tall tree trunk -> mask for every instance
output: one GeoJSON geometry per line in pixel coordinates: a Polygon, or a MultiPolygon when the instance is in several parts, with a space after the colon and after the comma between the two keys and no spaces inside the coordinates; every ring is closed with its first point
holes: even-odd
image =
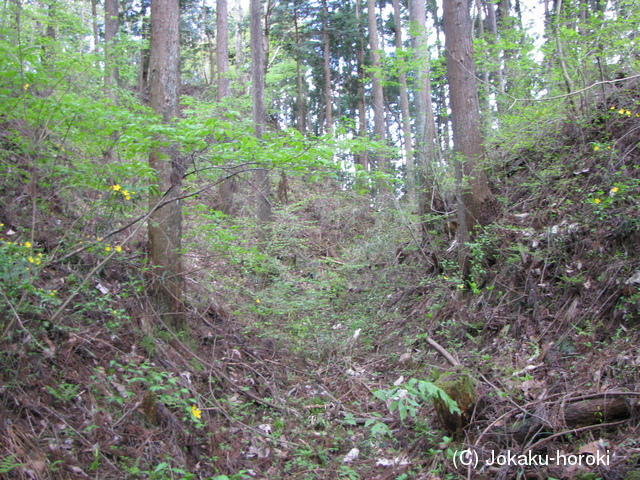
{"type": "MultiPolygon", "coordinates": [[[[222,100],[230,95],[229,62],[228,37],[229,33],[228,24],[228,15],[227,0],[217,0],[216,7],[216,24],[217,46],[217,66],[218,72],[217,79],[218,101],[222,100]]],[[[220,183],[218,190],[222,212],[227,215],[231,215],[235,213],[234,197],[234,188],[235,176],[220,183]]]]}
{"type": "MultiPolygon", "coordinates": [[[[358,136],[365,137],[367,133],[366,113],[365,80],[365,72],[364,68],[365,58],[365,45],[364,36],[362,31],[361,18],[361,0],[355,0],[355,10],[358,30],[357,37],[357,51],[356,53],[358,65],[357,64],[358,82],[357,94],[358,102],[358,136]]],[[[366,153],[363,152],[358,154],[355,160],[357,165],[361,167],[362,171],[367,171],[369,166],[368,158],[366,153]]],[[[357,180],[356,185],[358,189],[365,188],[363,182],[357,180]]]]}
{"type": "Polygon", "coordinates": [[[467,0],[449,0],[444,2],[444,20],[446,59],[452,117],[453,136],[457,186],[458,190],[458,218],[460,239],[459,261],[464,277],[469,275],[468,241],[475,225],[486,225],[495,211],[495,201],[490,189],[486,173],[479,163],[484,153],[482,141],[481,124],[471,33],[471,24],[467,0]]]}
{"type": "MultiPolygon", "coordinates": [[[[54,65],[56,31],[55,26],[59,24],[56,20],[56,9],[60,6],[56,0],[48,4],[47,11],[48,20],[42,33],[44,40],[41,45],[41,61],[43,65],[49,67],[54,65]]],[[[40,26],[40,22],[36,23],[40,26]]]]}
{"type": "MultiPolygon", "coordinates": [[[[402,23],[399,0],[393,0],[393,4],[395,24],[395,36],[396,56],[398,63],[399,72],[398,76],[399,86],[400,103],[402,120],[402,128],[403,142],[405,153],[405,159],[408,174],[407,177],[410,181],[413,174],[413,152],[411,136],[411,125],[409,109],[408,91],[404,57],[403,55],[404,51],[402,36],[402,23]]],[[[415,186],[413,182],[409,181],[408,183],[409,197],[414,196],[415,186]]]]}
{"type": "Polygon", "coordinates": [[[435,192],[432,172],[433,170],[432,164],[437,161],[437,136],[432,104],[427,32],[426,27],[426,11],[425,2],[421,0],[409,0],[410,19],[415,33],[412,38],[412,43],[417,64],[419,65],[414,82],[414,98],[416,113],[416,143],[415,180],[417,188],[418,211],[421,218],[421,227],[423,239],[427,239],[428,223],[426,216],[431,211],[431,199],[435,192]]]}
{"type": "Polygon", "coordinates": [[[500,113],[504,110],[504,106],[502,104],[506,87],[503,72],[502,58],[499,49],[495,47],[498,40],[498,26],[494,2],[483,0],[484,5],[487,17],[487,27],[490,34],[488,43],[493,46],[492,50],[495,52],[495,56],[493,60],[496,66],[494,73],[497,80],[497,88],[498,92],[497,99],[497,105],[498,113],[500,113]]]}
{"type": "MultiPolygon", "coordinates": [[[[214,44],[215,31],[217,31],[217,27],[214,32],[214,30],[211,26],[207,10],[206,0],[202,0],[202,5],[204,29],[205,36],[207,40],[207,46],[209,65],[209,69],[207,81],[207,85],[213,85],[216,78],[215,71],[216,73],[216,56],[214,44]]],[[[207,76],[207,72],[205,70],[205,76],[207,76]]]]}
{"type": "MultiPolygon", "coordinates": [[[[371,52],[372,74],[372,108],[374,116],[374,135],[376,140],[381,142],[385,141],[384,99],[381,75],[380,49],[379,45],[377,24],[376,5],[375,0],[367,0],[367,13],[369,32],[369,44],[371,52]]],[[[376,164],[378,172],[389,173],[390,165],[388,158],[381,154],[376,154],[376,164]]],[[[388,185],[382,182],[380,186],[382,193],[388,189],[388,185]]]]}
{"type": "MultiPolygon", "coordinates": [[[[149,219],[149,255],[151,274],[149,289],[154,306],[163,319],[167,319],[176,331],[184,330],[186,326],[185,312],[182,297],[183,274],[181,252],[182,226],[182,205],[180,199],[183,169],[175,147],[160,147],[149,156],[150,166],[156,171],[159,194],[150,194],[150,207],[153,211],[149,219]],[[169,201],[163,207],[156,209],[158,203],[169,201]]],[[[180,56],[179,37],[179,0],[153,0],[151,7],[151,33],[149,77],[151,107],[156,114],[161,115],[165,123],[170,123],[178,113],[179,69],[180,56]]]]}
{"type": "MultiPolygon", "coordinates": [[[[252,93],[253,104],[252,109],[255,135],[259,140],[264,132],[266,120],[266,114],[264,94],[265,85],[264,81],[265,73],[263,42],[264,41],[261,20],[261,0],[250,0],[250,31],[251,53],[252,93]]],[[[270,194],[270,181],[267,169],[259,168],[254,171],[253,178],[254,186],[256,191],[257,213],[258,220],[263,223],[272,221],[270,194]]]]}
{"type": "Polygon", "coordinates": [[[298,14],[297,1],[294,0],[294,27],[296,51],[295,56],[296,60],[297,97],[296,102],[296,121],[299,132],[304,134],[306,131],[306,115],[305,102],[303,96],[303,79],[301,69],[300,37],[298,19],[298,14]]]}
{"type": "MultiPolygon", "coordinates": [[[[480,75],[482,82],[482,94],[480,99],[483,124],[483,132],[487,132],[487,129],[491,128],[493,114],[490,102],[491,98],[490,81],[488,68],[485,66],[480,75]]],[[[487,41],[484,22],[483,13],[484,12],[482,0],[475,0],[476,10],[477,8],[478,30],[478,37],[486,41],[487,41]]]]}
{"type": "Polygon", "coordinates": [[[98,25],[97,4],[97,0],[91,0],[92,18],[92,29],[94,45],[94,49],[97,51],[99,43],[98,25]]]}
{"type": "Polygon", "coordinates": [[[217,74],[218,86],[218,99],[220,100],[230,95],[229,66],[229,60],[228,37],[229,33],[228,24],[228,17],[227,0],[217,0],[216,5],[216,24],[217,46],[217,64],[218,70],[217,74]]]}
{"type": "Polygon", "coordinates": [[[110,96],[115,99],[115,95],[112,88],[117,85],[118,73],[115,60],[116,55],[115,52],[116,38],[119,28],[118,9],[119,7],[118,0],[105,0],[105,77],[105,83],[107,87],[107,91],[110,96]]]}
{"type": "MultiPolygon", "coordinates": [[[[139,93],[143,101],[147,100],[146,96],[149,85],[150,49],[145,47],[141,49],[140,56],[141,56],[140,61],[139,84],[139,93]]],[[[150,0],[143,0],[141,3],[141,8],[140,15],[142,19],[141,36],[143,41],[149,39],[150,23],[147,14],[147,9],[149,8],[150,0]]]]}
{"type": "MultiPolygon", "coordinates": [[[[244,48],[242,30],[241,26],[244,19],[244,14],[242,8],[242,0],[237,0],[234,13],[235,24],[234,37],[234,63],[236,67],[236,73],[239,77],[240,70],[244,64],[245,60],[244,53],[244,48]]],[[[244,82],[244,78],[240,77],[242,82],[244,82]]]]}
{"type": "Polygon", "coordinates": [[[326,112],[325,117],[325,132],[330,133],[333,129],[333,109],[332,105],[333,101],[332,95],[331,80],[330,51],[330,40],[328,22],[328,13],[327,2],[326,0],[322,0],[322,15],[323,43],[324,65],[324,77],[325,83],[324,87],[325,107],[326,112]]]}
{"type": "MultiPolygon", "coordinates": [[[[105,74],[104,79],[106,94],[113,102],[117,106],[117,96],[115,88],[118,83],[118,70],[116,66],[116,54],[115,50],[119,28],[118,7],[119,9],[118,0],[105,0],[105,45],[104,49],[105,57],[105,74]]],[[[105,151],[104,158],[106,163],[112,163],[115,159],[114,145],[117,144],[118,132],[113,132],[112,137],[113,141],[107,147],[105,151]]]]}
{"type": "Polygon", "coordinates": [[[556,42],[556,52],[561,68],[563,77],[571,107],[575,112],[575,104],[571,95],[574,89],[572,81],[567,68],[562,42],[560,31],[560,25],[562,13],[562,0],[556,0],[555,23],[554,34],[556,42]]]}

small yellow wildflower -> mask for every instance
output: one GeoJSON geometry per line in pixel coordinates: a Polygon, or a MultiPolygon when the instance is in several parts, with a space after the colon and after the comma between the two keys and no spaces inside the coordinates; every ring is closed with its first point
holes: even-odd
{"type": "Polygon", "coordinates": [[[35,261],[35,265],[39,265],[41,264],[41,260],[40,258],[36,258],[35,261]]]}
{"type": "Polygon", "coordinates": [[[193,405],[191,408],[191,412],[193,416],[197,419],[200,419],[202,416],[202,411],[199,409],[198,409],[196,405],[193,405]]]}
{"type": "Polygon", "coordinates": [[[598,198],[597,197],[594,201],[595,204],[599,204],[601,203],[601,199],[598,198]]]}
{"type": "Polygon", "coordinates": [[[122,251],[122,247],[119,245],[118,244],[115,248],[115,249],[117,252],[121,252],[122,251]]]}
{"type": "Polygon", "coordinates": [[[618,108],[616,106],[612,106],[611,108],[610,106],[610,110],[615,110],[618,108]]]}
{"type": "Polygon", "coordinates": [[[23,86],[23,90],[25,90],[25,91],[29,88],[30,84],[26,83],[23,86]]]}
{"type": "Polygon", "coordinates": [[[460,290],[461,289],[464,289],[465,287],[465,285],[459,285],[460,290]]]}
{"type": "Polygon", "coordinates": [[[618,110],[619,115],[620,114],[624,114],[625,113],[625,109],[622,109],[622,108],[618,110]]]}
{"type": "Polygon", "coordinates": [[[123,189],[124,190],[121,190],[122,195],[125,196],[129,196],[129,192],[127,190],[123,189]]]}
{"type": "Polygon", "coordinates": [[[599,145],[595,145],[594,147],[594,151],[598,151],[600,148],[600,146],[599,145]]]}
{"type": "Polygon", "coordinates": [[[110,246],[106,246],[108,247],[105,247],[105,251],[107,252],[111,251],[111,247],[110,246]]]}
{"type": "Polygon", "coordinates": [[[31,248],[32,246],[32,244],[28,241],[24,243],[24,246],[28,248],[31,248]]]}
{"type": "Polygon", "coordinates": [[[122,187],[118,184],[116,184],[111,187],[112,190],[117,192],[117,191],[121,190],[122,187]]]}
{"type": "Polygon", "coordinates": [[[619,190],[619,188],[617,187],[613,187],[611,190],[612,193],[617,193],[619,190]]]}
{"type": "Polygon", "coordinates": [[[628,117],[630,117],[632,114],[632,112],[628,110],[625,111],[625,112],[628,117]]]}
{"type": "Polygon", "coordinates": [[[132,198],[128,195],[126,195],[125,198],[126,200],[130,200],[132,198]]]}
{"type": "Polygon", "coordinates": [[[29,256],[27,260],[28,260],[29,263],[34,263],[34,258],[31,256],[29,256]]]}
{"type": "Polygon", "coordinates": [[[256,303],[260,303],[260,299],[256,299],[256,303]]]}

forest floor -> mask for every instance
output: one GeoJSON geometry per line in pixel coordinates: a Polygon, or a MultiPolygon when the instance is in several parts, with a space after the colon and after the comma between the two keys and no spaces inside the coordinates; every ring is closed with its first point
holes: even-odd
{"type": "MultiPolygon", "coordinates": [[[[640,479],[640,169],[640,116],[620,99],[604,103],[587,124],[557,123],[524,148],[495,148],[490,169],[502,210],[497,220],[477,235],[471,247],[471,277],[464,281],[456,276],[456,240],[443,217],[434,217],[426,243],[415,241],[415,216],[395,206],[372,209],[368,197],[291,181],[289,204],[279,207],[266,244],[250,221],[213,217],[206,226],[196,213],[187,213],[186,289],[189,331],[175,334],[154,315],[144,291],[144,251],[133,242],[82,286],[81,279],[97,264],[96,255],[86,251],[42,269],[35,289],[22,296],[33,308],[20,314],[8,304],[0,353],[0,479],[361,479],[371,480],[489,478],[640,479]],[[465,414],[452,421],[437,413],[426,389],[451,375],[471,377],[475,398],[465,414]],[[78,293],[56,323],[47,321],[55,308],[42,292],[54,291],[59,299],[78,293]],[[487,464],[495,456],[508,464],[487,464]]],[[[32,225],[27,214],[3,226],[3,241],[32,225]]],[[[74,223],[69,206],[40,226],[74,223]]],[[[187,212],[215,199],[202,196],[188,205],[187,212]]]]}

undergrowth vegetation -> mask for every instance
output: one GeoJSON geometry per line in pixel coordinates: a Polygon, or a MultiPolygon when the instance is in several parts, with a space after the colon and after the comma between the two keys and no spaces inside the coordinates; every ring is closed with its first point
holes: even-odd
{"type": "MultiPolygon", "coordinates": [[[[186,248],[190,331],[176,335],[161,324],[146,310],[144,240],[134,221],[142,214],[144,169],[108,177],[98,188],[80,187],[67,177],[51,175],[48,185],[36,184],[40,194],[24,199],[25,207],[2,210],[2,294],[8,308],[1,356],[5,414],[2,471],[17,478],[74,478],[83,474],[109,478],[368,478],[393,467],[397,478],[417,478],[425,469],[444,478],[456,478],[455,453],[481,435],[489,422],[514,401],[525,405],[541,396],[617,387],[638,390],[637,331],[640,312],[637,211],[640,194],[635,152],[626,142],[639,120],[609,108],[599,113],[610,125],[608,137],[584,127],[581,142],[552,135],[546,148],[518,150],[510,157],[498,149],[494,177],[504,195],[501,219],[477,235],[471,246],[471,281],[462,280],[451,244],[435,218],[432,245],[417,244],[412,233],[418,219],[402,206],[373,211],[366,197],[345,191],[310,193],[303,179],[291,178],[288,204],[279,205],[266,238],[249,215],[226,217],[211,206],[216,198],[206,191],[188,202],[186,248]],[[430,408],[426,392],[448,368],[426,340],[436,339],[476,376],[484,379],[478,410],[464,441],[442,430],[430,408]],[[40,225],[60,226],[44,234],[40,225]]],[[[635,464],[633,435],[605,433],[627,459],[616,466],[621,471],[635,464]]],[[[3,186],[4,205],[20,204],[17,178],[3,186]]],[[[37,169],[23,164],[22,186],[31,184],[29,173],[45,179],[46,164],[37,169]]],[[[5,173],[21,164],[16,148],[5,150],[5,173]]],[[[589,443],[588,432],[577,443],[589,443]]]]}
{"type": "MultiPolygon", "coordinates": [[[[476,232],[469,245],[469,275],[460,273],[453,213],[445,211],[420,216],[398,180],[386,197],[379,185],[403,174],[379,175],[354,169],[344,158],[381,151],[381,144],[352,136],[347,122],[333,134],[306,136],[293,129],[270,129],[260,142],[253,134],[247,97],[214,103],[209,88],[187,85],[178,121],[164,125],[130,89],[115,87],[117,102],[105,91],[99,57],[71,50],[80,33],[71,13],[58,12],[68,43],[51,38],[40,50],[11,41],[13,33],[0,24],[0,290],[0,478],[19,479],[386,479],[529,478],[631,479],[640,466],[637,420],[640,392],[640,151],[640,84],[636,75],[584,97],[580,108],[561,99],[526,104],[514,115],[504,112],[488,135],[486,167],[500,206],[496,220],[476,232]],[[183,183],[186,331],[175,332],[160,319],[150,304],[146,232],[150,194],[158,192],[147,154],[162,143],[159,133],[177,143],[186,166],[183,183]],[[488,468],[474,472],[459,463],[461,451],[471,448],[485,459],[505,450],[584,455],[610,451],[612,462],[589,469],[520,465],[510,471],[488,468]],[[257,221],[250,173],[257,168],[269,168],[280,186],[270,198],[274,219],[267,226],[257,221]],[[234,214],[223,214],[217,189],[222,180],[236,180],[234,214]],[[473,394],[472,407],[460,399],[473,394]],[[463,376],[457,391],[448,388],[463,376]]],[[[450,179],[438,184],[444,204],[454,203],[455,187],[450,179]]],[[[30,4],[23,12],[36,24],[42,13],[30,4]]],[[[137,72],[123,64],[119,75],[131,79],[137,72]]],[[[133,46],[123,40],[118,47],[124,59],[133,46]]],[[[574,51],[569,59],[576,69],[581,64],[574,51]]],[[[512,89],[523,89],[524,73],[512,89]]]]}

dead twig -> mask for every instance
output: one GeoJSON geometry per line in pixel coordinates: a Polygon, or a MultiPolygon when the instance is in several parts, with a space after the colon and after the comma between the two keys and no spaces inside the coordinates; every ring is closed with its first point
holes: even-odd
{"type": "Polygon", "coordinates": [[[460,362],[455,359],[447,350],[434,340],[430,337],[426,337],[426,341],[444,357],[451,365],[455,367],[460,366],[460,362]]]}

